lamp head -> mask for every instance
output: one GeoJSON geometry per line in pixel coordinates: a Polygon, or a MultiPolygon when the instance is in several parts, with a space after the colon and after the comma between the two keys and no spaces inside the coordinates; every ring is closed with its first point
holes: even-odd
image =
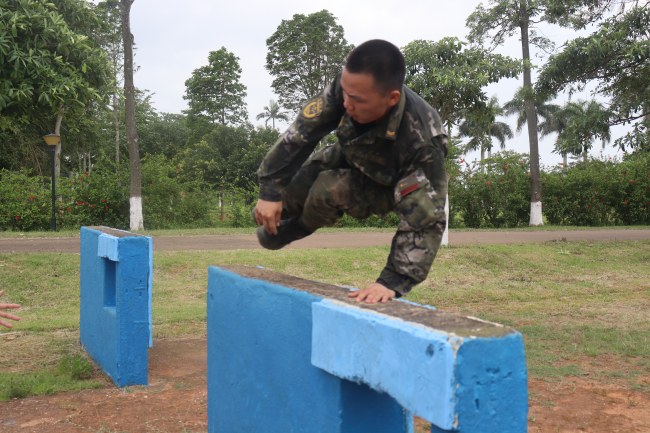
{"type": "Polygon", "coordinates": [[[48,146],[55,146],[59,144],[60,142],[60,135],[56,134],[48,134],[42,137],[48,146]]]}

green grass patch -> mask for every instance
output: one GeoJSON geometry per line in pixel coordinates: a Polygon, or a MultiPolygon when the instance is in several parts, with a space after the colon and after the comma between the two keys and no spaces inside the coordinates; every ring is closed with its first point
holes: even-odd
{"type": "Polygon", "coordinates": [[[0,402],[15,398],[22,398],[35,395],[51,394],[63,391],[72,391],[91,388],[97,388],[104,385],[105,381],[100,379],[92,363],[84,356],[79,354],[75,355],[65,354],[53,368],[23,373],[0,373],[0,402]]]}
{"type": "MultiPolygon", "coordinates": [[[[472,315],[514,327],[524,335],[528,368],[531,377],[552,380],[585,375],[598,380],[622,382],[632,389],[645,389],[644,380],[650,372],[650,322],[647,318],[650,310],[650,241],[620,242],[550,242],[542,244],[484,245],[442,248],[427,279],[407,296],[410,300],[465,315],[472,315]]],[[[5,372],[0,377],[0,388],[19,394],[26,384],[43,382],[42,388],[29,386],[35,393],[55,389],[51,381],[62,376],[56,365],[68,355],[78,353],[79,294],[79,256],[75,254],[34,253],[30,254],[0,254],[0,279],[6,292],[4,300],[23,304],[18,314],[23,318],[8,335],[0,333],[0,364],[5,372]]],[[[207,268],[212,265],[240,265],[263,266],[271,270],[327,283],[360,287],[373,281],[383,267],[388,253],[388,247],[342,249],[291,249],[276,251],[252,250],[181,252],[156,252],[154,256],[153,321],[155,338],[205,335],[207,268]]],[[[68,379],[82,387],[96,385],[86,380],[68,379]]]]}

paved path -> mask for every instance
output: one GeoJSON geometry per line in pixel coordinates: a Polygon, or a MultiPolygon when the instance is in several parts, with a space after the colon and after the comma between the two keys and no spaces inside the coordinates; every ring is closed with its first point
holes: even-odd
{"type": "MultiPolygon", "coordinates": [[[[650,229],[622,229],[548,231],[450,231],[449,244],[455,246],[478,244],[511,244],[556,241],[594,241],[639,240],[650,239],[650,229]]],[[[249,235],[206,235],[184,236],[153,236],[154,251],[192,251],[213,250],[260,249],[254,234],[249,235]]],[[[343,248],[377,246],[389,246],[393,235],[393,232],[333,232],[329,233],[318,233],[292,244],[287,248],[343,248]]],[[[46,252],[79,253],[79,237],[74,237],[60,238],[0,238],[0,253],[46,252]]]]}

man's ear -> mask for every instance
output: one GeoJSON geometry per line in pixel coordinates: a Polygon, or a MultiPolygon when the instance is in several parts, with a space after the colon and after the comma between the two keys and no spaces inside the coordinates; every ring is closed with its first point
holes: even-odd
{"type": "Polygon", "coordinates": [[[401,97],[401,92],[398,90],[394,90],[389,93],[389,106],[392,107],[396,105],[399,101],[401,97]]]}

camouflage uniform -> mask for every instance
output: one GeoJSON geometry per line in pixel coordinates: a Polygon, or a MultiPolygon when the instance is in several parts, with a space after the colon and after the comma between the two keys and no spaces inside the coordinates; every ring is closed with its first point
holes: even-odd
{"type": "Polygon", "coordinates": [[[333,224],[345,213],[357,218],[364,218],[372,214],[382,215],[394,210],[400,219],[387,262],[377,281],[396,292],[399,297],[425,279],[439,247],[445,226],[444,207],[448,184],[443,162],[447,152],[447,140],[438,113],[410,89],[403,87],[400,99],[385,118],[370,125],[358,125],[345,112],[339,75],[321,94],[307,102],[292,125],[278,140],[266,156],[258,171],[261,200],[284,202],[283,218],[298,216],[301,224],[311,231],[333,224]],[[319,140],[334,129],[339,142],[314,152],[319,140]]]}

